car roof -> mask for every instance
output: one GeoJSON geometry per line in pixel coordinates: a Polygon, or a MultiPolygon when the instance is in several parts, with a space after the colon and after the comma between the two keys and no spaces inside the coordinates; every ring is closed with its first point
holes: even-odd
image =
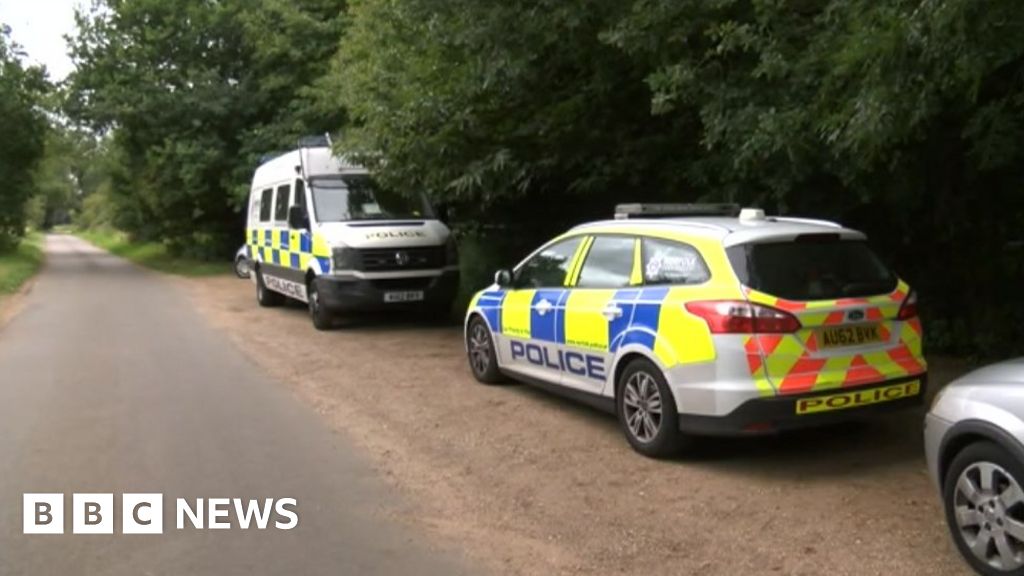
{"type": "Polygon", "coordinates": [[[830,221],[782,217],[768,217],[757,219],[741,219],[737,217],[700,216],[696,217],[677,217],[645,219],[621,219],[597,221],[579,225],[572,229],[570,233],[655,233],[660,235],[685,237],[692,236],[716,239],[726,246],[769,240],[791,240],[800,235],[824,233],[837,234],[843,239],[860,240],[866,239],[865,234],[830,221]]]}

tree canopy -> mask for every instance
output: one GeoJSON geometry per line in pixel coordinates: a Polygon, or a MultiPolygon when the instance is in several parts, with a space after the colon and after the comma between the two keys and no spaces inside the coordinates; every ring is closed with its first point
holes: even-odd
{"type": "Polygon", "coordinates": [[[948,350],[997,354],[1022,349],[1024,304],[1013,288],[1023,279],[1024,147],[1017,137],[1024,118],[1024,12],[1011,0],[513,0],[494,2],[463,0],[221,0],[106,0],[78,18],[79,33],[72,50],[78,68],[68,81],[65,114],[102,134],[109,177],[105,202],[117,227],[201,254],[226,253],[242,236],[238,204],[260,155],[292,147],[299,136],[332,131],[341,151],[372,165],[381,180],[400,191],[424,190],[454,208],[457,228],[490,234],[479,253],[510,244],[513,254],[578,221],[607,216],[617,202],[724,200],[764,207],[771,212],[833,218],[868,232],[877,249],[920,291],[934,344],[948,350]]]}
{"type": "Polygon", "coordinates": [[[0,253],[14,246],[24,233],[27,205],[35,190],[34,172],[43,155],[46,129],[46,118],[39,105],[48,87],[43,69],[23,65],[17,49],[10,40],[9,29],[0,23],[0,123],[3,127],[3,136],[0,140],[0,234],[0,253]]]}
{"type": "Polygon", "coordinates": [[[115,161],[110,196],[117,207],[117,224],[141,237],[165,240],[179,251],[210,257],[224,252],[240,236],[239,202],[261,154],[292,147],[299,136],[339,126],[342,112],[318,109],[310,89],[336,48],[344,4],[336,0],[230,0],[222,2],[194,2],[187,0],[112,0],[77,16],[78,34],[71,48],[76,67],[70,78],[65,112],[77,121],[107,135],[115,161]]]}

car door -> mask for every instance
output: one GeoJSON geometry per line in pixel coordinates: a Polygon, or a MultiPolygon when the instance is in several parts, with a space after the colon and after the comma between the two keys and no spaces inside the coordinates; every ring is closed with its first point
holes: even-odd
{"type": "Polygon", "coordinates": [[[507,291],[501,305],[501,331],[495,335],[500,362],[503,368],[524,376],[556,384],[561,383],[560,356],[564,339],[562,316],[565,300],[568,294],[567,283],[585,240],[582,235],[555,241],[541,249],[519,266],[514,273],[513,286],[507,291]]]}
{"type": "Polygon", "coordinates": [[[631,320],[643,278],[639,266],[639,240],[633,235],[600,235],[593,238],[576,274],[564,306],[565,351],[563,355],[564,385],[586,392],[601,393],[608,379],[615,345],[615,336],[624,333],[631,320]]]}

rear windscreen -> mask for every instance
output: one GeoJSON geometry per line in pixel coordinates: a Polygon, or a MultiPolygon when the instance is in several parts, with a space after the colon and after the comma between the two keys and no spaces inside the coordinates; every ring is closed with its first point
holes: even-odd
{"type": "Polygon", "coordinates": [[[897,278],[863,240],[840,240],[838,235],[810,235],[783,242],[772,242],[737,245],[727,249],[730,261],[741,282],[752,289],[777,297],[798,301],[825,300],[886,294],[896,289],[897,278]]]}

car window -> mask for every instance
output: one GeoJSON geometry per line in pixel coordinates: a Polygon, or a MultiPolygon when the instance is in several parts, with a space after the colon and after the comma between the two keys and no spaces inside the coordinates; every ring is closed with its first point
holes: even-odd
{"type": "Polygon", "coordinates": [[[287,220],[289,204],[289,185],[282,185],[277,188],[274,217],[275,221],[282,222],[287,220]]]}
{"type": "Polygon", "coordinates": [[[660,239],[644,238],[643,243],[643,271],[645,284],[651,285],[674,284],[678,285],[699,284],[706,282],[710,277],[710,273],[702,257],[694,247],[683,243],[660,239]]]}
{"type": "Polygon", "coordinates": [[[586,288],[619,288],[629,286],[633,267],[635,251],[635,238],[627,236],[598,236],[592,243],[580,272],[576,286],[586,288]]]}
{"type": "Polygon", "coordinates": [[[266,189],[261,192],[260,209],[260,222],[269,222],[271,217],[273,206],[273,189],[266,189]]]}
{"type": "Polygon", "coordinates": [[[731,247],[726,251],[740,281],[751,288],[778,297],[797,301],[826,300],[887,294],[895,289],[898,281],[895,275],[871,249],[864,240],[845,240],[834,234],[812,234],[797,237],[795,241],[744,244],[731,247]]]}
{"type": "Polygon", "coordinates": [[[573,257],[581,241],[581,237],[573,237],[551,245],[545,248],[527,261],[516,272],[514,286],[521,288],[563,287],[573,257]]]}

